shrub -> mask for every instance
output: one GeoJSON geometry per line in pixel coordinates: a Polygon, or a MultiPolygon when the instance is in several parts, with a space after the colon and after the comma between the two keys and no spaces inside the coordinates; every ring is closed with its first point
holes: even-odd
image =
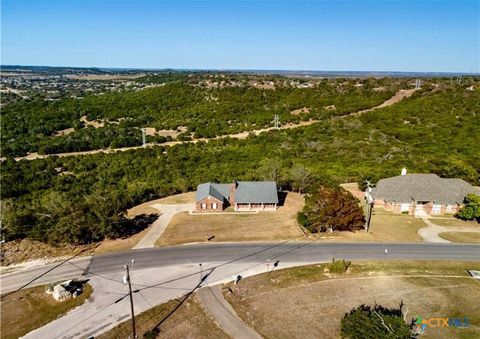
{"type": "Polygon", "coordinates": [[[332,261],[329,265],[328,268],[331,273],[340,274],[342,274],[346,272],[350,266],[351,264],[351,262],[343,259],[342,260],[338,260],[332,259],[332,261]]]}
{"type": "Polygon", "coordinates": [[[408,215],[409,213],[409,211],[402,211],[401,214],[408,215]]]}
{"type": "Polygon", "coordinates": [[[465,202],[465,206],[458,211],[455,215],[456,217],[461,219],[464,220],[476,220],[480,223],[480,196],[473,194],[468,194],[465,199],[464,204],[465,202]]]}
{"type": "Polygon", "coordinates": [[[385,338],[404,338],[402,339],[417,338],[413,330],[414,326],[413,320],[410,325],[404,321],[402,309],[403,303],[401,303],[399,308],[386,308],[376,304],[374,307],[363,305],[353,309],[348,313],[346,313],[341,321],[341,334],[343,338],[357,339],[372,338],[380,339],[385,338]]]}

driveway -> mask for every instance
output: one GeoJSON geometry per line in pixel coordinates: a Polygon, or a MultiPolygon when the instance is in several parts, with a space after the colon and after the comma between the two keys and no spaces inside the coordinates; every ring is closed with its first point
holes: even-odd
{"type": "Polygon", "coordinates": [[[161,236],[168,225],[173,216],[178,213],[183,212],[189,212],[193,210],[194,204],[154,204],[149,207],[157,209],[161,214],[155,222],[153,222],[150,229],[147,233],[133,248],[134,249],[150,248],[155,246],[156,240],[161,236]]]}
{"type": "Polygon", "coordinates": [[[480,230],[469,227],[441,226],[434,224],[431,220],[424,216],[421,216],[422,220],[428,225],[425,227],[418,229],[417,233],[422,237],[424,241],[429,242],[445,243],[449,243],[450,241],[442,238],[438,235],[441,233],[448,232],[480,232],[480,230]]]}

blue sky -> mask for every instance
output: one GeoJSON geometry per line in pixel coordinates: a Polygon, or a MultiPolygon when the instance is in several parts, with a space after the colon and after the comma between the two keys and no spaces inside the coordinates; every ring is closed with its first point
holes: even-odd
{"type": "Polygon", "coordinates": [[[112,1],[41,1],[1,0],[1,64],[78,66],[159,68],[258,69],[388,71],[429,71],[480,72],[480,0],[474,1],[295,1],[212,1],[112,1]]]}

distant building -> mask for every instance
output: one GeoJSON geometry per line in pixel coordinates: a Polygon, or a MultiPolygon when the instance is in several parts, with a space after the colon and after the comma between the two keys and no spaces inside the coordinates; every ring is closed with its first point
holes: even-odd
{"type": "Polygon", "coordinates": [[[195,201],[195,210],[198,212],[215,212],[222,211],[231,205],[236,211],[265,210],[276,210],[278,203],[278,195],[276,183],[271,181],[236,181],[230,184],[222,184],[207,182],[197,186],[195,201]]]}
{"type": "Polygon", "coordinates": [[[408,212],[411,214],[423,215],[421,214],[432,215],[450,213],[456,213],[459,208],[463,206],[463,202],[467,194],[475,194],[480,195],[480,191],[461,179],[451,178],[441,178],[435,174],[406,174],[406,170],[402,169],[402,175],[380,180],[370,193],[366,193],[367,200],[373,202],[375,207],[382,207],[395,213],[408,212]]]}

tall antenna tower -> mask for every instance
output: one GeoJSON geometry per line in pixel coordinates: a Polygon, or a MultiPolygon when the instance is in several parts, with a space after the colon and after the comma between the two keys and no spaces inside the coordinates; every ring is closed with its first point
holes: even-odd
{"type": "Polygon", "coordinates": [[[273,124],[274,124],[274,128],[278,129],[280,126],[279,116],[277,113],[274,117],[273,124]]]}
{"type": "Polygon", "coordinates": [[[416,79],[415,90],[419,90],[421,87],[421,79],[418,78],[416,79]]]}
{"type": "Polygon", "coordinates": [[[146,139],[145,128],[143,128],[141,129],[142,133],[142,145],[145,149],[146,145],[146,139]]]}

